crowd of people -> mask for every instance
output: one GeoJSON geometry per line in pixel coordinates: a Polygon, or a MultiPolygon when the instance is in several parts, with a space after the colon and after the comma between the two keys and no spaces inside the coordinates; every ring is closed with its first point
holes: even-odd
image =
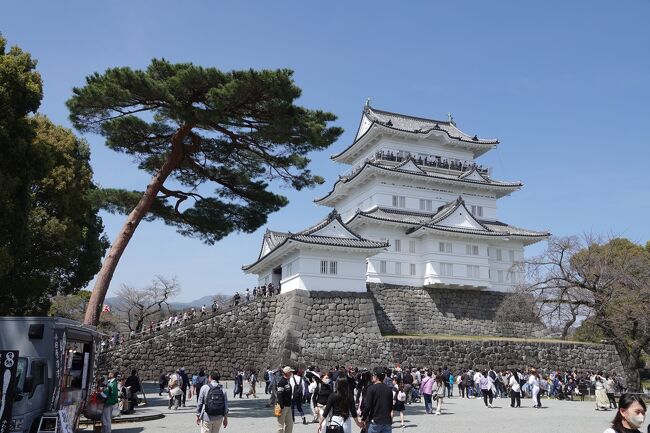
{"type": "Polygon", "coordinates": [[[422,157],[422,155],[413,155],[409,152],[377,151],[375,154],[375,160],[381,160],[397,162],[402,162],[412,157],[418,165],[422,165],[430,167],[448,169],[446,170],[467,171],[475,168],[481,172],[487,174],[488,170],[484,167],[470,161],[465,161],[457,159],[453,159],[443,158],[440,156],[431,155],[422,157]]]}
{"type": "MultiPolygon", "coordinates": [[[[488,410],[496,398],[507,398],[512,408],[520,408],[522,398],[531,397],[534,408],[542,407],[542,396],[563,400],[572,400],[577,397],[584,400],[585,394],[596,395],[596,410],[618,409],[615,393],[622,393],[620,413],[629,409],[632,402],[614,373],[605,375],[601,372],[554,371],[546,374],[532,368],[497,371],[491,368],[453,371],[445,366],[437,369],[413,368],[379,368],[371,372],[365,369],[337,368],[323,370],[313,366],[306,369],[293,369],[289,367],[273,370],[268,367],[264,375],[267,384],[266,392],[271,395],[267,406],[274,407],[278,425],[278,433],[290,433],[297,416],[301,417],[303,425],[308,423],[304,405],[308,408],[312,418],[311,422],[319,424],[319,432],[327,425],[341,426],[339,431],[349,433],[353,422],[369,433],[390,432],[394,422],[399,422],[400,427],[405,427],[404,413],[409,405],[422,402],[426,414],[442,415],[444,399],[454,397],[454,389],[458,390],[457,397],[480,399],[488,410]]],[[[632,420],[618,419],[618,424],[633,425],[632,420]]]]}
{"type": "MultiPolygon", "coordinates": [[[[489,410],[495,399],[504,398],[512,408],[520,408],[522,399],[531,397],[533,409],[542,407],[542,397],[569,400],[595,395],[596,410],[619,409],[613,423],[615,433],[634,432],[643,422],[640,415],[645,414],[645,405],[642,399],[627,394],[614,373],[566,371],[541,372],[534,368],[503,370],[473,368],[455,371],[444,366],[437,369],[425,368],[403,368],[399,365],[394,368],[377,368],[372,371],[366,369],[337,367],[324,369],[313,366],[304,369],[291,367],[238,370],[234,372],[233,398],[257,398],[258,386],[264,381],[264,393],[269,399],[266,406],[273,409],[277,422],[277,433],[291,433],[297,418],[304,424],[318,423],[318,433],[325,432],[326,426],[343,433],[350,433],[353,422],[366,433],[391,432],[394,422],[405,428],[405,413],[412,404],[423,404],[425,414],[439,415],[443,413],[445,399],[454,397],[480,400],[489,410]],[[614,397],[621,393],[619,401],[614,397]]],[[[228,399],[217,372],[197,371],[189,375],[182,367],[174,371],[161,370],[158,382],[160,397],[164,393],[168,401],[168,409],[173,410],[186,406],[188,399],[196,398],[196,421],[203,433],[214,433],[227,425],[228,399]]],[[[114,373],[109,378],[116,381],[120,402],[129,401],[120,408],[132,408],[138,404],[134,396],[141,387],[135,369],[127,380],[114,373]]]]}

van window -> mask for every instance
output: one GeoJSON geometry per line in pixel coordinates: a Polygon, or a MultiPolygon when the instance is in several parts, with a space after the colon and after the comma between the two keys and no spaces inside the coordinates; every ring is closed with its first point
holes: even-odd
{"type": "Polygon", "coordinates": [[[43,385],[45,382],[46,370],[46,364],[44,360],[37,360],[32,362],[31,372],[32,380],[32,389],[28,391],[30,391],[30,397],[33,395],[38,385],[43,385]]]}
{"type": "Polygon", "coordinates": [[[25,358],[19,357],[17,363],[16,384],[16,398],[20,398],[18,396],[24,392],[24,386],[25,378],[27,370],[27,359],[25,358]]]}

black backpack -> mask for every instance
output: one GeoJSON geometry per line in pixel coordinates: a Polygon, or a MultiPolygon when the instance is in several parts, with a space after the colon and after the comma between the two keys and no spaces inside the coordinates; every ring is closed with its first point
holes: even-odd
{"type": "Polygon", "coordinates": [[[263,375],[265,381],[269,381],[269,374],[268,369],[266,372],[265,370],[264,377],[263,375]]]}
{"type": "MultiPolygon", "coordinates": [[[[303,381],[302,383],[303,378],[301,376],[300,379],[297,383],[296,382],[293,388],[293,393],[292,397],[294,401],[298,401],[299,402],[303,400],[303,381]]],[[[294,375],[294,379],[295,381],[295,377],[294,375]]]]}
{"type": "Polygon", "coordinates": [[[223,416],[225,413],[225,399],[223,391],[220,386],[214,386],[209,384],[209,390],[205,402],[205,411],[208,415],[213,416],[223,416]]]}

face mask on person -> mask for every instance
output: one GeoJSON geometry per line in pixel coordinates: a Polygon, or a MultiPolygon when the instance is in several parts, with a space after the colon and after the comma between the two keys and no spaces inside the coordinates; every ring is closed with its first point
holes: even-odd
{"type": "Polygon", "coordinates": [[[323,381],[323,383],[328,384],[332,381],[328,378],[324,378],[323,381]]]}
{"type": "Polygon", "coordinates": [[[645,415],[641,414],[635,414],[628,417],[627,418],[628,423],[634,428],[636,429],[640,428],[643,424],[645,420],[645,415]]]}

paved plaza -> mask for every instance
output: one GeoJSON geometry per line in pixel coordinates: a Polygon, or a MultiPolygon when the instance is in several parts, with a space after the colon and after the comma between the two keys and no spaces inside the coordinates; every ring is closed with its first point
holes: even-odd
{"type": "MultiPolygon", "coordinates": [[[[485,433],[555,433],[559,432],[574,433],[602,433],[608,426],[615,413],[613,410],[604,412],[594,410],[595,405],[592,401],[579,402],[561,401],[542,399],[543,409],[533,409],[531,399],[523,399],[521,409],[513,409],[509,407],[509,399],[495,399],[493,409],[486,409],[481,400],[453,397],[444,401],[442,416],[425,415],[423,403],[417,403],[406,407],[406,427],[402,430],[409,433],[429,433],[433,432],[456,433],[478,431],[485,433]]],[[[164,414],[164,418],[148,421],[124,423],[115,423],[112,430],[117,433],[199,432],[199,428],[195,423],[195,399],[188,403],[187,407],[174,411],[167,410],[167,400],[153,392],[152,386],[147,386],[149,407],[137,410],[139,415],[164,414]]],[[[226,383],[230,408],[230,418],[226,433],[275,433],[277,425],[271,409],[265,407],[267,400],[263,393],[257,398],[232,399],[232,383],[226,383]]],[[[293,431],[297,433],[317,433],[317,424],[296,424],[293,431]]],[[[399,423],[394,423],[394,431],[400,431],[399,423]]],[[[360,432],[357,427],[353,425],[353,432],[360,432]]],[[[86,432],[92,431],[87,427],[86,432]]],[[[640,430],[645,431],[645,426],[640,430]]]]}

